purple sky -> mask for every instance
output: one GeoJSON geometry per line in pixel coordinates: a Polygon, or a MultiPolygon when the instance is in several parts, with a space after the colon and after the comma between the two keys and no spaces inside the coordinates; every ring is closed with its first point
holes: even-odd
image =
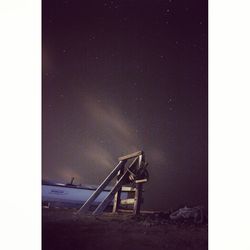
{"type": "Polygon", "coordinates": [[[165,1],[154,0],[86,1],[43,0],[43,152],[43,178],[67,183],[73,175],[77,182],[84,184],[99,184],[117,162],[119,156],[143,149],[149,163],[150,181],[145,187],[145,208],[166,209],[184,204],[196,205],[207,204],[207,164],[207,104],[208,96],[207,89],[208,76],[207,61],[207,1],[200,0],[184,1],[171,0],[165,1]]]}

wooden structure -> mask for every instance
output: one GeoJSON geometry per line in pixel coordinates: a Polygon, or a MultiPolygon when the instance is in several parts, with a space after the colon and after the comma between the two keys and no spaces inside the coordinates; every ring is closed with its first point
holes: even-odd
{"type": "Polygon", "coordinates": [[[99,186],[96,190],[89,198],[80,208],[76,213],[84,213],[88,212],[92,204],[99,195],[108,185],[116,176],[117,178],[116,183],[105,198],[94,211],[92,214],[97,215],[101,214],[109,204],[113,201],[113,213],[118,212],[118,211],[122,204],[133,204],[133,210],[134,214],[139,214],[142,201],[143,183],[148,181],[147,163],[145,161],[145,156],[143,151],[139,151],[134,153],[124,156],[118,158],[119,162],[116,166],[104,180],[99,186]],[[123,185],[130,185],[135,194],[134,198],[123,201],[122,202],[120,196],[123,185]],[[128,161],[132,162],[127,166],[128,161]]]}

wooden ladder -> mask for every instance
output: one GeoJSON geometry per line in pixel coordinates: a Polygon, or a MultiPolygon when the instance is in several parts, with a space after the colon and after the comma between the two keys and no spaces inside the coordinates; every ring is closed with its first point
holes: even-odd
{"type": "Polygon", "coordinates": [[[114,178],[117,175],[117,179],[116,183],[104,199],[94,211],[92,214],[97,215],[102,214],[105,209],[110,203],[114,198],[113,208],[113,212],[117,212],[120,206],[121,201],[120,197],[123,185],[133,181],[136,185],[134,203],[134,214],[140,214],[140,207],[142,200],[142,187],[143,183],[147,181],[147,178],[142,179],[138,179],[137,173],[139,172],[138,170],[146,171],[147,164],[145,162],[144,153],[143,151],[139,151],[134,153],[124,156],[118,158],[119,162],[116,166],[99,186],[96,190],[89,198],[80,208],[77,212],[77,214],[82,213],[87,213],[90,207],[95,200],[114,178]],[[128,167],[124,167],[129,159],[133,159],[131,163],[128,167]],[[142,169],[145,168],[145,170],[142,169]]]}

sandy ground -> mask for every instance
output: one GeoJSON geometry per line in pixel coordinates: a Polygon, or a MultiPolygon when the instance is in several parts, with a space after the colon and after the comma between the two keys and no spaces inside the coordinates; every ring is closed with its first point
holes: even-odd
{"type": "Polygon", "coordinates": [[[84,215],[79,216],[75,216],[72,210],[54,209],[43,209],[42,222],[42,250],[49,250],[109,250],[115,249],[122,250],[132,250],[136,249],[155,250],[161,249],[176,250],[203,250],[208,249],[208,229],[207,224],[197,225],[191,222],[187,222],[175,223],[169,220],[166,215],[143,215],[139,217],[135,217],[129,214],[124,214],[112,215],[109,213],[96,217],[84,215]]]}

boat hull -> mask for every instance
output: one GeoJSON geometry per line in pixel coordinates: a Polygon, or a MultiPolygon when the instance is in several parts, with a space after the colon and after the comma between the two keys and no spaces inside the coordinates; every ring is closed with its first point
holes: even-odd
{"type": "MultiPolygon", "coordinates": [[[[42,200],[43,204],[48,204],[51,206],[78,207],[82,205],[91,196],[95,190],[96,189],[91,189],[80,187],[71,187],[59,185],[55,185],[43,184],[42,187],[42,200]]],[[[108,194],[110,190],[106,190],[106,191],[101,192],[94,202],[93,205],[97,205],[101,203],[108,194]]],[[[127,199],[128,195],[127,192],[122,192],[121,195],[121,199],[127,199]]]]}

